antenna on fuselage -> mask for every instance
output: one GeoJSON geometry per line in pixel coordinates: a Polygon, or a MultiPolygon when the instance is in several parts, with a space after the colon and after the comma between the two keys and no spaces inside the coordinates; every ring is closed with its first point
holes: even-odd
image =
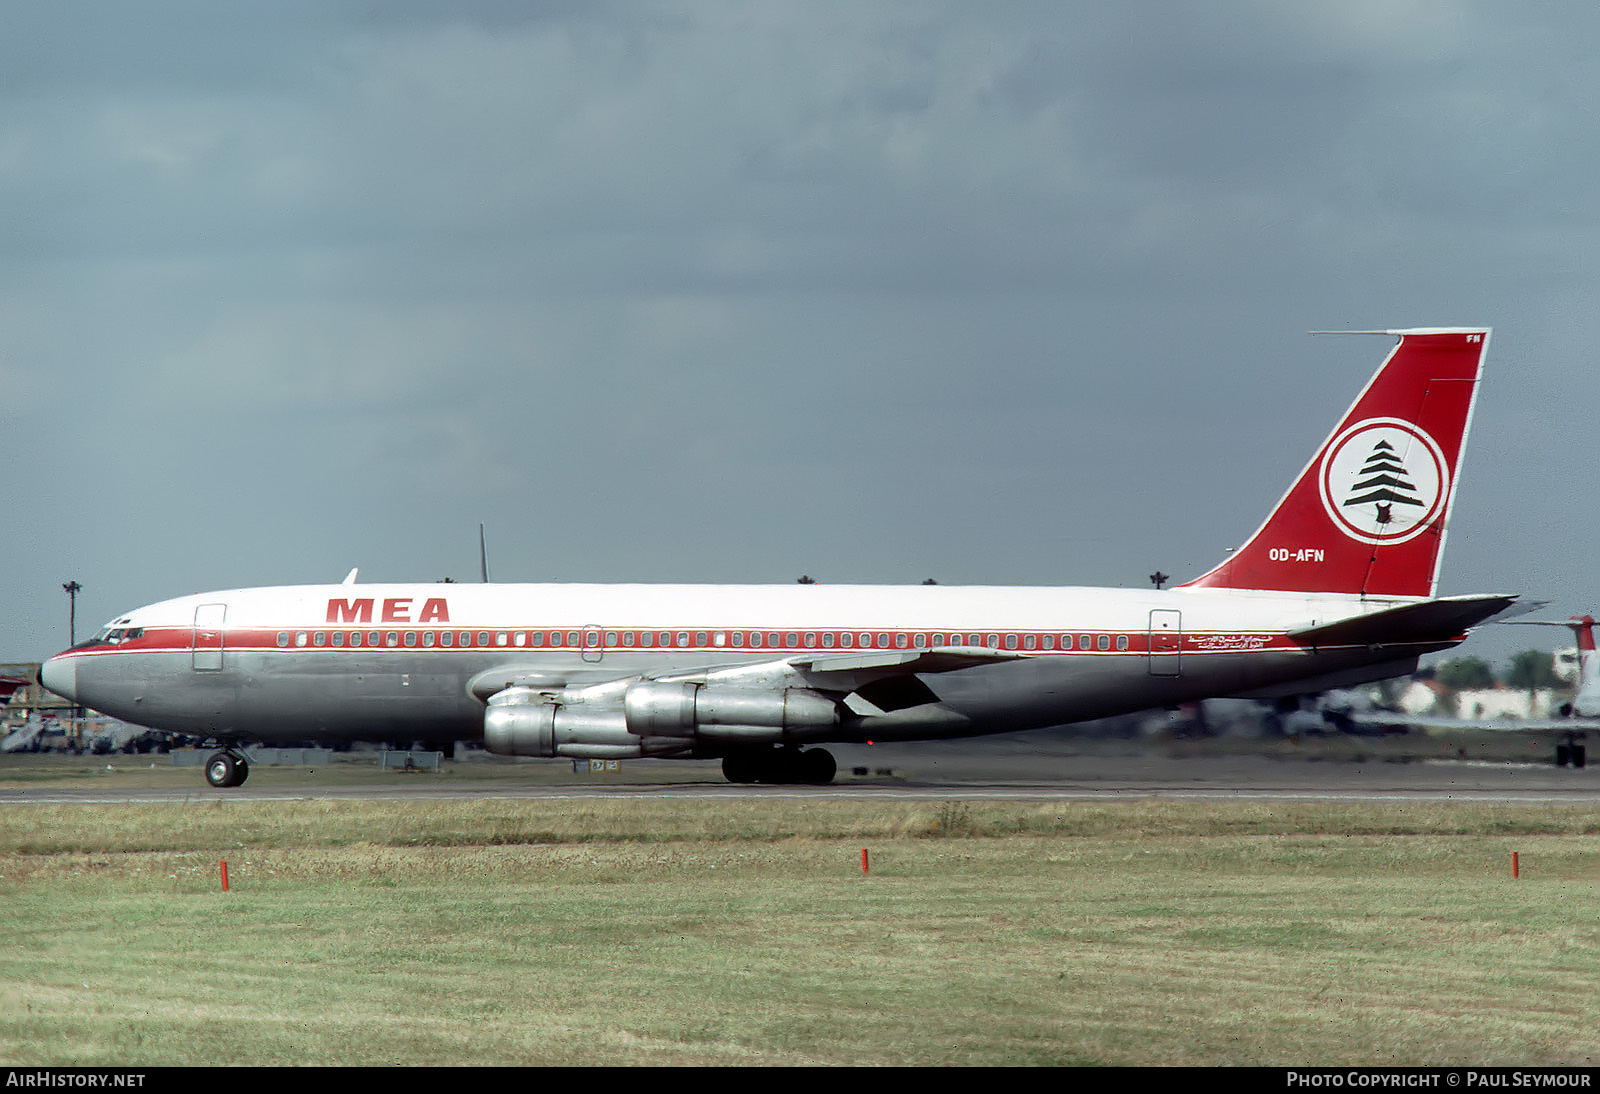
{"type": "Polygon", "coordinates": [[[481,581],[484,583],[489,583],[489,573],[487,561],[485,527],[483,523],[480,521],[480,555],[481,581]]]}

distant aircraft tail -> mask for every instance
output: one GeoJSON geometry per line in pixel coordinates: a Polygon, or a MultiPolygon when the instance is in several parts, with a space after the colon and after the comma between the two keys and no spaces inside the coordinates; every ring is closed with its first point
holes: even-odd
{"type": "Polygon", "coordinates": [[[1508,624],[1542,626],[1565,626],[1573,632],[1577,649],[1578,678],[1573,701],[1563,705],[1561,712],[1564,716],[1600,717],[1600,654],[1597,650],[1594,632],[1596,621],[1592,615],[1587,614],[1563,620],[1506,620],[1508,624]]]}
{"type": "Polygon", "coordinates": [[[1596,620],[1591,616],[1585,615],[1568,620],[1567,624],[1574,632],[1579,655],[1580,683],[1585,686],[1596,683],[1596,644],[1593,631],[1596,620]]]}
{"type": "Polygon", "coordinates": [[[1223,563],[1185,586],[1294,592],[1337,592],[1379,597],[1431,597],[1435,592],[1449,515],[1490,332],[1488,328],[1433,328],[1364,332],[1397,336],[1399,342],[1258,531],[1223,563]]]}

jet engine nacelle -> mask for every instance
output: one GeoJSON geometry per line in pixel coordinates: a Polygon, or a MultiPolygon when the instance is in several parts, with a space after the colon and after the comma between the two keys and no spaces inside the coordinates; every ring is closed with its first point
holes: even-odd
{"type": "Polygon", "coordinates": [[[765,690],[679,682],[643,682],[630,686],[624,694],[625,721],[629,732],[643,736],[699,737],[756,743],[812,739],[836,726],[840,719],[836,702],[822,694],[804,689],[765,690]]]}
{"type": "Polygon", "coordinates": [[[825,737],[840,721],[837,703],[822,694],[804,689],[765,690],[683,683],[642,682],[628,687],[618,705],[585,703],[576,697],[518,686],[503,689],[489,699],[484,732],[485,748],[497,754],[548,757],[624,758],[692,753],[696,742],[748,745],[797,742],[825,737]]]}

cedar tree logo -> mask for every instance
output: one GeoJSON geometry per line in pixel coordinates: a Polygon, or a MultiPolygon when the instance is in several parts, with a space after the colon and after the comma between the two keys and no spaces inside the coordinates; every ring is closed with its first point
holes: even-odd
{"type": "Polygon", "coordinates": [[[1336,438],[1323,458],[1319,479],[1322,503],[1337,527],[1351,538],[1369,544],[1396,544],[1406,542],[1426,529],[1444,510],[1450,487],[1450,469],[1437,443],[1418,426],[1400,419],[1378,418],[1356,423],[1336,438]]]}

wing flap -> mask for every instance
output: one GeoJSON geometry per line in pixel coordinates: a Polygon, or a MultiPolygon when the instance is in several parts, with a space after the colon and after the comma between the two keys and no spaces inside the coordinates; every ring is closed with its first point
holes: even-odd
{"type": "Polygon", "coordinates": [[[952,646],[933,649],[877,650],[822,654],[788,659],[788,663],[812,676],[832,673],[939,673],[1003,661],[1018,660],[1025,656],[1019,652],[998,650],[980,646],[952,646]]]}

